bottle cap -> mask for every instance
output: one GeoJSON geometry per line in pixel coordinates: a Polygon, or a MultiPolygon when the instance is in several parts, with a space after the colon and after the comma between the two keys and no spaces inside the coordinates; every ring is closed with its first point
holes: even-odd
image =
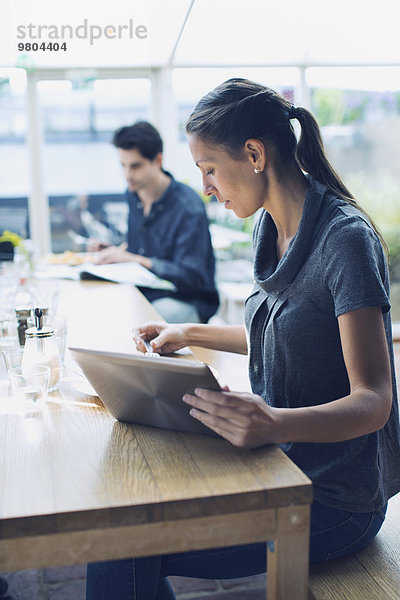
{"type": "Polygon", "coordinates": [[[25,336],[31,338],[31,337],[40,338],[44,338],[53,336],[55,332],[55,330],[49,327],[43,327],[39,329],[39,328],[35,327],[31,327],[25,331],[25,336]]]}
{"type": "MultiPolygon", "coordinates": [[[[44,316],[48,315],[49,309],[48,307],[43,307],[39,309],[42,311],[42,315],[44,316]]],[[[34,309],[31,309],[31,316],[35,317],[35,314],[34,309]]]]}

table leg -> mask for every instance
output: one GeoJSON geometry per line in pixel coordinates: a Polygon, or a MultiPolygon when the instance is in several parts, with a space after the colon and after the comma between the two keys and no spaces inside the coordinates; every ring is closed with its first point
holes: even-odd
{"type": "Polygon", "coordinates": [[[277,509],[277,530],[275,540],[268,543],[267,568],[267,600],[308,600],[309,541],[310,511],[310,505],[301,506],[290,506],[277,509]]]}

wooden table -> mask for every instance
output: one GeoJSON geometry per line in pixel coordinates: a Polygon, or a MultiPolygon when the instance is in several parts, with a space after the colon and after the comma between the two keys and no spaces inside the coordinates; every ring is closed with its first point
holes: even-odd
{"type": "MultiPolygon", "coordinates": [[[[131,425],[114,421],[105,410],[100,400],[79,390],[79,378],[72,371],[42,413],[20,415],[13,404],[2,401],[0,419],[0,572],[41,567],[226,546],[268,540],[268,599],[307,599],[309,512],[312,496],[310,480],[276,447],[270,446],[250,451],[236,448],[222,440],[131,425]]],[[[115,284],[62,282],[60,293],[60,312],[69,315],[69,344],[136,353],[130,333],[133,325],[159,316],[135,288],[115,284]]],[[[233,389],[248,389],[246,357],[212,351],[193,351],[216,368],[233,389]]]]}

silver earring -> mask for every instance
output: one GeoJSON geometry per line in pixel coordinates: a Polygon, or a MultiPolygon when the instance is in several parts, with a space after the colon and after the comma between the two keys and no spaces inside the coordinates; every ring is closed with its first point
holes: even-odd
{"type": "Polygon", "coordinates": [[[254,173],[257,174],[262,172],[262,170],[257,168],[254,168],[254,173]]]}

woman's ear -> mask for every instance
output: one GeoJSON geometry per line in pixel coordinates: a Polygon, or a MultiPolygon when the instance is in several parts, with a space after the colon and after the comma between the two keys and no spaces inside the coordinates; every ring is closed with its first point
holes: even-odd
{"type": "Polygon", "coordinates": [[[255,169],[257,173],[264,171],[267,163],[266,149],[264,145],[260,140],[255,138],[247,139],[244,145],[244,151],[250,163],[253,170],[255,169]]]}

